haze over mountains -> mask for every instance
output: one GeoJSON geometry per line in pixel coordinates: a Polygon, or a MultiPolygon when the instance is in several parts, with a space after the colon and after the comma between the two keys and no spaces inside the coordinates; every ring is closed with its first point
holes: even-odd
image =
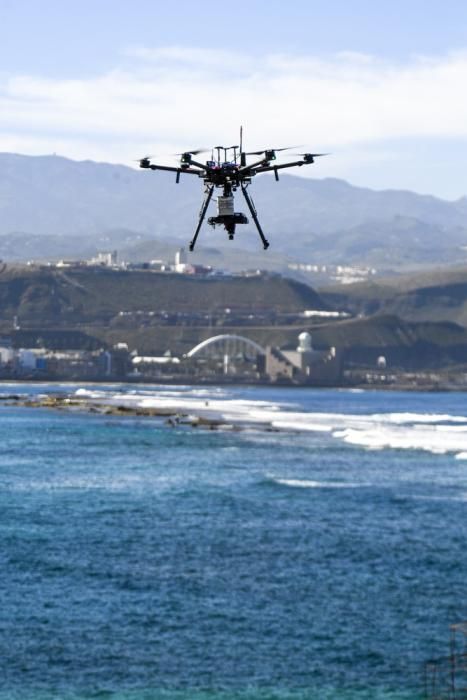
{"type": "MultiPolygon", "coordinates": [[[[291,276],[287,261],[375,266],[380,271],[412,268],[410,274],[377,278],[360,285],[344,285],[320,290],[320,299],[309,287],[273,276],[245,278],[218,277],[194,279],[185,276],[159,275],[79,268],[75,272],[34,268],[26,270],[7,265],[2,274],[4,331],[8,331],[15,316],[24,324],[39,324],[41,329],[64,324],[68,330],[84,329],[91,336],[111,344],[122,339],[148,354],[181,344],[179,326],[148,325],[136,316],[120,316],[121,311],[135,313],[147,307],[172,308],[177,296],[210,314],[218,302],[227,307],[238,306],[243,292],[248,300],[277,309],[285,298],[285,289],[301,290],[308,295],[296,308],[327,308],[347,311],[353,318],[312,327],[314,336],[321,344],[343,347],[354,361],[377,357],[382,349],[392,362],[406,367],[447,365],[465,361],[465,329],[467,325],[467,266],[459,267],[467,258],[467,199],[450,202],[409,192],[377,192],[334,179],[318,180],[284,175],[278,185],[271,176],[257,177],[252,190],[271,248],[264,252],[252,227],[239,227],[237,241],[229,242],[224,231],[204,226],[194,261],[235,269],[254,267],[277,269],[291,276]],[[430,272],[415,274],[413,267],[431,268],[430,272]],[[231,298],[223,296],[233,283],[231,298]],[[187,288],[194,283],[198,296],[187,288]],[[433,266],[446,263],[437,273],[433,266]]],[[[193,176],[182,177],[179,186],[171,174],[91,162],[76,162],[56,156],[36,157],[0,154],[0,257],[6,261],[90,257],[100,250],[118,249],[122,258],[129,260],[172,259],[176,248],[189,243],[202,199],[203,183],[193,176]]],[[[297,325],[288,330],[274,324],[270,327],[247,328],[257,342],[283,344],[296,338],[297,325]]],[[[213,332],[211,327],[191,329],[182,333],[187,348],[213,332]]],[[[246,211],[239,192],[236,209],[246,211]]]]}
{"type": "MultiPolygon", "coordinates": [[[[187,245],[195,227],[203,192],[202,182],[193,176],[182,176],[179,186],[171,173],[143,171],[123,166],[88,161],[78,162],[56,156],[31,157],[13,154],[0,154],[0,257],[6,260],[41,259],[92,255],[98,250],[117,248],[128,259],[146,259],[172,253],[178,245],[187,245]]],[[[209,261],[217,256],[219,263],[244,256],[244,249],[248,250],[253,262],[262,261],[262,267],[279,267],[288,259],[320,264],[364,264],[386,269],[467,261],[467,197],[451,202],[406,191],[377,191],[355,187],[339,179],[316,179],[284,175],[277,184],[271,176],[256,177],[251,190],[263,227],[272,246],[265,254],[251,225],[239,227],[235,243],[229,242],[223,229],[204,226],[200,235],[196,259],[209,261]]],[[[236,194],[236,211],[248,211],[240,193],[236,194]]],[[[208,213],[216,211],[213,203],[208,213]]]]}

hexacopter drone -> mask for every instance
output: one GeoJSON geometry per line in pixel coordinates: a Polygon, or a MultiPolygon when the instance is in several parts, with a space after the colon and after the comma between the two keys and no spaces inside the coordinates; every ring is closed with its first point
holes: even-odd
{"type": "Polygon", "coordinates": [[[240,187],[262,242],[264,249],[268,248],[269,244],[261,228],[253,201],[247,190],[253,176],[269,171],[274,171],[276,181],[278,181],[280,169],[312,164],[315,158],[327,154],[319,153],[292,154],[300,156],[300,160],[281,164],[271,164],[276,158],[276,152],[287,150],[287,148],[272,148],[245,153],[242,148],[242,127],[240,133],[240,145],[227,147],[217,146],[211,151],[211,159],[202,164],[193,158],[204,150],[187,151],[180,154],[180,165],[176,167],[155,164],[150,161],[150,155],[139,160],[140,168],[176,172],[176,183],[178,183],[182,173],[192,174],[202,178],[205,184],[205,197],[200,211],[198,223],[193,237],[189,245],[189,251],[193,250],[215,188],[222,188],[222,194],[217,197],[217,215],[207,219],[210,226],[223,225],[227,231],[229,239],[233,240],[237,224],[247,224],[248,220],[244,213],[234,212],[234,192],[240,187]],[[247,156],[263,156],[251,164],[247,163],[247,156]],[[229,159],[228,153],[233,151],[233,159],[229,159]],[[214,158],[214,151],[217,151],[217,158],[214,158]]]}

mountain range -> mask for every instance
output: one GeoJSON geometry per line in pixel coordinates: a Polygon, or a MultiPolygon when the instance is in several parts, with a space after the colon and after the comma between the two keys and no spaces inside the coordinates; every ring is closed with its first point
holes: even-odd
{"type": "MultiPolygon", "coordinates": [[[[290,261],[320,264],[370,265],[385,270],[467,261],[467,197],[451,202],[406,191],[375,191],[332,178],[321,179],[283,175],[278,185],[270,175],[256,177],[251,189],[260,219],[271,245],[267,253],[263,253],[257,234],[251,225],[239,226],[235,243],[229,242],[223,229],[204,226],[193,261],[249,266],[253,265],[281,269],[290,261]]],[[[58,156],[28,156],[3,153],[0,157],[0,257],[6,260],[53,259],[69,256],[87,256],[116,247],[128,259],[148,259],[168,254],[191,240],[202,198],[202,183],[192,176],[182,176],[179,186],[170,173],[143,171],[126,166],[86,161],[77,162],[58,156]]],[[[247,211],[245,203],[237,192],[236,211],[247,211]]]]}

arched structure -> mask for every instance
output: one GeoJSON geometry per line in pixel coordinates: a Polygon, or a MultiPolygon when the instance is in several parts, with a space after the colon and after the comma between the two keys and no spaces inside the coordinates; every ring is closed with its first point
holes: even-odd
{"type": "Polygon", "coordinates": [[[266,352],[264,348],[254,341],[243,336],[232,334],[222,334],[204,340],[189,351],[185,357],[192,358],[204,352],[209,355],[217,355],[234,357],[239,354],[250,356],[265,355],[266,352]]]}

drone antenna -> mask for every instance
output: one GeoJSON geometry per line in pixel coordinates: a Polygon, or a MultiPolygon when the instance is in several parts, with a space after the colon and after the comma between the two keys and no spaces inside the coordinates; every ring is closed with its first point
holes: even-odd
{"type": "Polygon", "coordinates": [[[240,163],[241,167],[245,167],[246,165],[246,156],[243,152],[243,127],[241,124],[240,129],[240,144],[239,148],[240,154],[240,163]]]}
{"type": "Polygon", "coordinates": [[[222,149],[221,145],[214,148],[217,152],[217,157],[218,165],[220,166],[221,161],[220,152],[222,149]]]}

